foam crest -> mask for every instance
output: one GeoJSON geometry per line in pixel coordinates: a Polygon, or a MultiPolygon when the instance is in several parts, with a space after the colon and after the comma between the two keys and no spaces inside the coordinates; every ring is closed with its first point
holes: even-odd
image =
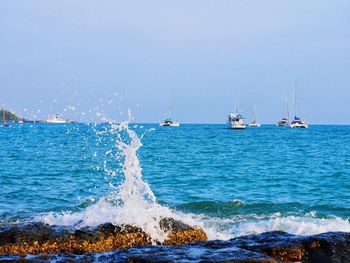
{"type": "Polygon", "coordinates": [[[307,217],[287,216],[289,217],[273,218],[272,219],[249,222],[240,223],[236,228],[234,232],[237,236],[249,234],[257,234],[270,231],[283,231],[287,232],[291,234],[300,235],[311,235],[318,234],[326,232],[339,231],[350,232],[350,225],[349,221],[338,217],[332,218],[319,218],[307,217]]]}
{"type": "Polygon", "coordinates": [[[236,237],[245,235],[256,234],[272,231],[283,231],[291,234],[300,235],[313,235],[322,233],[335,231],[350,232],[350,224],[348,220],[339,217],[325,218],[316,218],[314,213],[301,216],[286,216],[282,217],[279,213],[264,218],[256,216],[254,219],[252,215],[246,215],[242,217],[227,219],[208,217],[202,216],[201,220],[203,221],[205,229],[208,235],[209,239],[221,239],[225,240],[236,237]]]}

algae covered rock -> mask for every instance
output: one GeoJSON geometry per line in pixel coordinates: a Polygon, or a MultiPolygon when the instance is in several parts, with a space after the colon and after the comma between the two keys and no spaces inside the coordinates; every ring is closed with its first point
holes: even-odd
{"type": "Polygon", "coordinates": [[[168,232],[168,238],[162,243],[165,245],[172,245],[185,244],[193,242],[202,241],[207,241],[208,239],[207,235],[206,234],[203,229],[195,227],[192,227],[182,222],[183,221],[176,220],[172,218],[164,218],[159,222],[160,226],[160,227],[163,231],[168,232]]]}
{"type": "MultiPolygon", "coordinates": [[[[23,225],[11,226],[0,229],[0,255],[9,254],[16,254],[20,255],[31,254],[49,254],[68,253],[77,254],[103,252],[112,251],[137,246],[152,245],[152,240],[150,236],[140,228],[130,225],[114,225],[110,223],[103,224],[93,228],[88,227],[79,229],[73,229],[65,227],[52,226],[41,223],[35,223],[23,225]]],[[[180,221],[169,218],[165,218],[159,222],[161,228],[168,234],[168,238],[161,244],[173,245],[184,244],[197,241],[208,240],[205,232],[201,229],[189,226],[180,221]]]]}
{"type": "Polygon", "coordinates": [[[319,263],[326,262],[350,262],[350,233],[338,232],[332,232],[311,236],[297,236],[278,231],[271,232],[265,233],[258,235],[242,236],[231,241],[237,246],[244,249],[253,251],[267,255],[275,259],[286,262],[315,262],[319,263]]]}
{"type": "MultiPolygon", "coordinates": [[[[345,262],[350,262],[350,233],[334,232],[310,236],[297,236],[278,231],[240,237],[225,241],[221,240],[195,242],[176,246],[168,245],[154,246],[150,245],[150,238],[140,228],[128,225],[115,226],[111,224],[105,224],[93,229],[80,229],[72,232],[67,229],[46,226],[34,225],[32,229],[28,226],[23,227],[19,226],[0,230],[0,261],[9,258],[9,262],[31,260],[38,262],[56,261],[61,262],[198,262],[226,262],[247,263],[308,262],[312,263],[345,262]],[[35,228],[40,231],[32,237],[26,236],[35,228]],[[24,259],[20,257],[27,253],[36,254],[24,259]],[[31,240],[30,243],[23,242],[23,240],[31,240]],[[39,237],[45,241],[37,241],[39,237]],[[8,253],[12,256],[3,256],[8,253]],[[98,252],[111,251],[104,253],[98,252]],[[25,233],[23,237],[19,236],[25,233]]],[[[180,221],[169,218],[165,218],[159,222],[161,228],[169,233],[167,242],[183,241],[180,236],[177,240],[172,237],[176,233],[180,235],[189,231],[201,230],[194,227],[189,226],[180,221]]]]}

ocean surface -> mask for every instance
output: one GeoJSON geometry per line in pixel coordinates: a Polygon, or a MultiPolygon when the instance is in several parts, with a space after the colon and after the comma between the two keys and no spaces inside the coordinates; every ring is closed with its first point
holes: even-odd
{"type": "Polygon", "coordinates": [[[243,235],[278,230],[301,235],[315,234],[330,231],[350,231],[350,126],[312,126],[304,130],[286,128],[270,125],[242,130],[227,129],[225,125],[183,125],[179,127],[160,127],[155,124],[130,124],[125,126],[106,124],[91,125],[85,124],[56,124],[24,123],[0,129],[0,225],[37,221],[58,225],[71,225],[75,227],[92,226],[106,222],[134,224],[144,228],[155,240],[163,238],[153,219],[171,215],[190,224],[204,227],[210,239],[228,239],[243,235]]]}

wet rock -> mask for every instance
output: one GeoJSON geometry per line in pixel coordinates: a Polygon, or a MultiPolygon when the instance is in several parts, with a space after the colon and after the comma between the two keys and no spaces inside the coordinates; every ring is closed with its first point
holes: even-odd
{"type": "Polygon", "coordinates": [[[31,223],[31,224],[11,226],[0,228],[0,246],[6,244],[11,243],[9,244],[18,243],[31,243],[37,241],[46,241],[54,238],[60,235],[59,231],[55,228],[51,226],[40,223],[31,223]]]}
{"type": "MultiPolygon", "coordinates": [[[[9,254],[25,255],[28,254],[50,254],[65,253],[80,254],[92,252],[107,252],[130,247],[151,245],[152,241],[149,235],[140,228],[129,225],[114,225],[109,223],[101,225],[95,228],[84,228],[76,230],[62,227],[55,227],[39,223],[8,227],[4,229],[0,229],[0,255],[9,254]]],[[[179,221],[168,218],[161,221],[160,224],[168,233],[168,239],[162,244],[172,245],[176,245],[199,241],[208,239],[205,233],[202,229],[191,227],[179,221]]]]}
{"type": "Polygon", "coordinates": [[[99,252],[110,251],[135,246],[150,245],[151,241],[150,237],[140,229],[132,226],[114,226],[110,224],[102,225],[96,229],[86,228],[75,230],[62,227],[54,227],[40,223],[24,225],[0,229],[0,254],[15,254],[19,255],[34,254],[44,254],[67,253],[80,254],[90,252],[99,252]]]}
{"type": "Polygon", "coordinates": [[[319,263],[328,262],[350,262],[350,233],[333,232],[312,236],[296,236],[281,232],[276,231],[262,234],[242,237],[232,240],[235,246],[242,248],[264,254],[279,260],[293,262],[315,262],[319,263]]]}
{"type": "Polygon", "coordinates": [[[162,243],[165,245],[175,245],[191,243],[191,242],[206,241],[209,239],[203,229],[195,227],[192,227],[188,225],[183,223],[182,221],[176,220],[172,218],[163,218],[159,223],[160,227],[163,231],[168,232],[168,238],[162,243]]]}
{"type": "MultiPolygon", "coordinates": [[[[78,255],[69,255],[65,254],[59,255],[47,255],[46,261],[43,261],[42,256],[35,256],[30,258],[36,262],[58,261],[59,262],[100,262],[135,263],[146,262],[150,263],[155,262],[168,262],[219,262],[270,263],[276,263],[276,261],[270,257],[254,252],[235,247],[223,246],[221,248],[209,246],[202,246],[205,242],[201,243],[196,243],[178,246],[147,246],[130,248],[107,253],[78,255]]],[[[221,241],[214,241],[211,243],[219,242],[221,241]]]]}
{"type": "Polygon", "coordinates": [[[186,224],[181,221],[173,219],[174,218],[164,218],[160,220],[159,224],[161,229],[165,231],[165,232],[172,231],[184,231],[192,229],[193,228],[186,224]]]}
{"type": "Polygon", "coordinates": [[[328,262],[350,262],[350,233],[332,232],[329,233],[321,234],[304,239],[304,243],[307,253],[306,261],[314,262],[321,262],[319,263],[328,262]]]}
{"type": "Polygon", "coordinates": [[[160,246],[150,246],[151,240],[149,236],[138,227],[123,225],[103,224],[94,229],[86,228],[76,230],[54,227],[41,224],[33,224],[22,226],[14,226],[0,229],[0,261],[45,262],[50,261],[67,262],[168,262],[258,262],[262,263],[283,262],[313,262],[317,263],[340,262],[350,262],[350,233],[334,232],[311,236],[297,236],[277,231],[254,235],[243,236],[226,241],[205,241],[207,237],[202,229],[192,227],[171,218],[165,218],[159,222],[161,228],[168,233],[168,239],[160,246]],[[191,243],[199,239],[200,242],[191,243]],[[34,254],[26,257],[26,254],[34,254]]]}
{"type": "Polygon", "coordinates": [[[284,232],[276,231],[256,235],[252,235],[240,237],[232,240],[236,245],[242,248],[261,253],[283,261],[288,261],[293,262],[302,260],[305,256],[306,251],[305,250],[304,245],[300,237],[297,237],[284,232]]]}
{"type": "Polygon", "coordinates": [[[143,232],[141,228],[135,226],[127,225],[114,225],[110,223],[106,223],[101,225],[100,225],[95,229],[99,232],[105,235],[116,234],[137,233],[139,233],[143,232]]]}

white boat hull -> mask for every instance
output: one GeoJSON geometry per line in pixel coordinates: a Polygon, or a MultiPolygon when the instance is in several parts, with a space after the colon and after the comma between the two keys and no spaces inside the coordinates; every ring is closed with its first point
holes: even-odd
{"type": "Polygon", "coordinates": [[[180,125],[180,123],[176,122],[174,122],[170,124],[168,123],[161,123],[158,125],[165,127],[179,127],[180,125]]]}
{"type": "Polygon", "coordinates": [[[238,125],[232,124],[234,125],[229,125],[229,128],[234,129],[245,129],[246,127],[247,126],[243,124],[242,126],[242,124],[238,125]]]}
{"type": "Polygon", "coordinates": [[[65,119],[59,118],[58,114],[57,114],[55,115],[53,116],[55,117],[46,120],[45,123],[56,124],[72,123],[72,121],[65,119]]]}
{"type": "Polygon", "coordinates": [[[293,128],[308,128],[308,124],[290,124],[290,127],[293,128]]]}
{"type": "Polygon", "coordinates": [[[61,124],[68,123],[70,122],[64,121],[60,121],[50,120],[46,120],[45,123],[56,124],[61,124]]]}

